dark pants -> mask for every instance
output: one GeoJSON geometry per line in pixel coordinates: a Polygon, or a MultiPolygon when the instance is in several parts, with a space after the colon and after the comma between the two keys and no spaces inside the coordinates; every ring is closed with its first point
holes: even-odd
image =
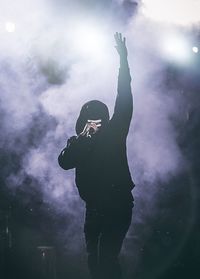
{"type": "Polygon", "coordinates": [[[88,256],[88,265],[91,275],[92,279],[120,279],[122,278],[120,266],[118,260],[118,256],[120,252],[122,245],[123,241],[128,230],[131,222],[132,212],[132,204],[127,206],[110,210],[103,211],[92,208],[86,208],[86,214],[84,230],[85,233],[86,245],[88,256]]]}

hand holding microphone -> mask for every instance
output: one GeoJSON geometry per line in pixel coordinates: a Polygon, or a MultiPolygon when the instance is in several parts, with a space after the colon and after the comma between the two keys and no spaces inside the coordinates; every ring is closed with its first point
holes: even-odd
{"type": "Polygon", "coordinates": [[[97,120],[88,120],[83,130],[80,134],[80,136],[83,136],[90,137],[98,131],[101,126],[101,119],[97,120]]]}

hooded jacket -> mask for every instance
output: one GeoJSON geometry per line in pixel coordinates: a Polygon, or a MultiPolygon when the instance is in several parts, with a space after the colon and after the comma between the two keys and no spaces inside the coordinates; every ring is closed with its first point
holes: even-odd
{"type": "Polygon", "coordinates": [[[78,135],[83,129],[88,119],[102,119],[102,126],[99,131],[90,137],[80,136],[74,136],[69,139],[66,147],[61,152],[58,158],[59,165],[66,170],[76,168],[76,183],[80,195],[87,205],[98,207],[108,207],[125,203],[132,203],[133,199],[131,192],[134,186],[129,169],[128,165],[126,147],[126,141],[132,116],[133,108],[133,101],[131,89],[131,78],[128,64],[126,61],[120,65],[118,80],[118,93],[115,103],[114,112],[112,117],[109,121],[109,114],[106,105],[98,101],[90,101],[83,106],[76,124],[76,131],[78,135]]]}

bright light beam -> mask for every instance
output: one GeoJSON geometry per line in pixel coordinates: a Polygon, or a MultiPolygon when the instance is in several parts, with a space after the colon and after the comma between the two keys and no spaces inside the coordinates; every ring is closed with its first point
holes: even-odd
{"type": "Polygon", "coordinates": [[[165,55],[170,60],[171,60],[182,63],[188,62],[190,58],[190,53],[191,53],[189,44],[186,39],[181,36],[175,35],[171,35],[173,36],[169,36],[163,40],[163,48],[165,55]]]}
{"type": "Polygon", "coordinates": [[[74,48],[76,51],[84,56],[96,57],[98,59],[102,57],[102,55],[105,51],[107,42],[106,43],[106,38],[104,32],[97,26],[95,26],[91,24],[83,24],[80,26],[75,26],[73,29],[73,36],[72,41],[74,48]]]}
{"type": "Polygon", "coordinates": [[[13,22],[6,22],[5,24],[5,28],[7,32],[11,33],[15,32],[15,28],[16,30],[15,25],[13,22]]]}

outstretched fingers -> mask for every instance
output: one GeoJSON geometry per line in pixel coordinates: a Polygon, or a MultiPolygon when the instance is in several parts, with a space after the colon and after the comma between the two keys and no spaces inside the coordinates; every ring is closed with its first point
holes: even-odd
{"type": "Polygon", "coordinates": [[[121,35],[123,34],[116,32],[114,35],[115,40],[116,44],[116,46],[115,47],[121,58],[122,57],[126,57],[127,55],[126,40],[126,38],[121,35]]]}
{"type": "Polygon", "coordinates": [[[123,35],[122,34],[117,32],[114,34],[114,36],[115,40],[117,44],[118,45],[127,43],[126,42],[126,38],[121,36],[123,35]]]}
{"type": "Polygon", "coordinates": [[[119,43],[121,39],[122,36],[121,33],[116,32],[114,36],[117,44],[118,43],[119,43]]]}

